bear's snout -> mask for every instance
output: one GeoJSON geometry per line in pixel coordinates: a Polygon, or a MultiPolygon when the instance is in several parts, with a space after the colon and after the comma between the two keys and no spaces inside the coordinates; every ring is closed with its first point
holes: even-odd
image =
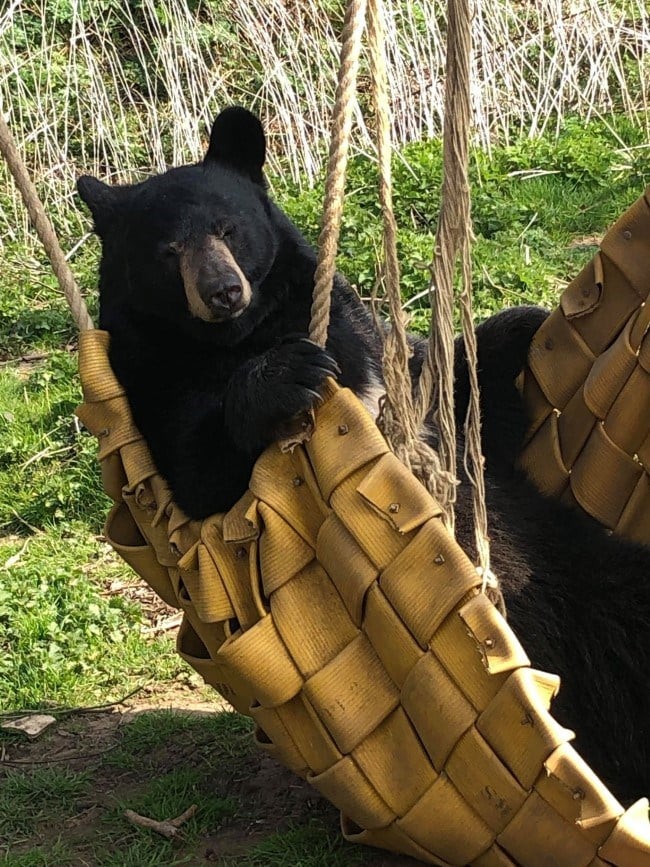
{"type": "Polygon", "coordinates": [[[199,294],[206,300],[207,304],[214,312],[218,318],[239,315],[247,305],[244,299],[244,294],[240,278],[233,272],[215,281],[207,281],[207,286],[199,286],[199,294]]]}
{"type": "Polygon", "coordinates": [[[184,248],[179,257],[180,269],[190,314],[205,321],[214,323],[225,322],[240,316],[249,305],[252,297],[252,290],[248,280],[224,241],[214,236],[206,236],[199,245],[184,248]]]}

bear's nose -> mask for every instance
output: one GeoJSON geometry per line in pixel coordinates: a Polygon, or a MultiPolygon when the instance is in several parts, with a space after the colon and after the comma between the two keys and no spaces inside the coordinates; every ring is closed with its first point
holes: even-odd
{"type": "Polygon", "coordinates": [[[216,313],[235,312],[240,307],[242,299],[242,287],[239,282],[229,281],[228,283],[215,289],[209,297],[209,304],[216,313]]]}

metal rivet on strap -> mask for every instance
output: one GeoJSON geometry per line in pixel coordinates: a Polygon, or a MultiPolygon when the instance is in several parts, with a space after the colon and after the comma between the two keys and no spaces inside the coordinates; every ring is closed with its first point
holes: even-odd
{"type": "Polygon", "coordinates": [[[394,502],[390,504],[388,508],[390,513],[395,513],[399,512],[400,507],[400,503],[394,502]]]}
{"type": "Polygon", "coordinates": [[[349,432],[349,428],[347,424],[343,424],[339,425],[338,430],[339,435],[345,435],[349,432]]]}
{"type": "Polygon", "coordinates": [[[632,232],[629,230],[625,230],[623,233],[623,238],[626,240],[630,240],[632,237],[632,232]]]}
{"type": "Polygon", "coordinates": [[[298,487],[302,485],[304,483],[304,479],[299,476],[297,476],[292,479],[292,483],[294,487],[298,487]]]}
{"type": "Polygon", "coordinates": [[[435,557],[433,562],[437,565],[441,565],[445,563],[445,559],[443,555],[440,553],[435,557]]]}
{"type": "Polygon", "coordinates": [[[484,641],[485,646],[489,649],[493,648],[495,644],[495,642],[493,639],[488,637],[484,641]]]}

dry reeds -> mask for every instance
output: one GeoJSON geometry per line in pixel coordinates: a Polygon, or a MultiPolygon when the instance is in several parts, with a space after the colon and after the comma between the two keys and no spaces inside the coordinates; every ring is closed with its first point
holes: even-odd
{"type": "MultiPolygon", "coordinates": [[[[182,0],[101,3],[94,0],[10,0],[0,10],[0,103],[56,220],[67,219],[75,175],[85,170],[115,181],[200,157],[209,122],[221,106],[237,102],[257,110],[269,132],[272,170],[280,165],[296,179],[312,181],[321,168],[338,63],[337,31],[342,4],[328,0],[230,0],[192,3],[182,0]]],[[[589,116],[619,109],[648,123],[648,92],[650,81],[650,12],[645,0],[476,0],[474,22],[475,47],[473,108],[476,138],[487,147],[496,136],[502,140],[524,132],[532,135],[559,124],[567,113],[589,116]]],[[[442,124],[446,4],[389,0],[388,53],[392,91],[394,136],[397,142],[439,134],[442,124]]],[[[21,213],[10,196],[0,197],[0,230],[10,233],[21,213]]],[[[356,148],[372,149],[359,110],[356,148]]]]}

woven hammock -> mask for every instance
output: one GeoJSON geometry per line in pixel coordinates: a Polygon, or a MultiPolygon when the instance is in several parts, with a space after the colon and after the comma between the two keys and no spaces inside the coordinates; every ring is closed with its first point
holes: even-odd
{"type": "Polygon", "coordinates": [[[340,809],[345,838],[408,854],[430,864],[526,867],[648,867],[650,861],[648,802],[644,798],[626,812],[569,745],[572,733],[558,725],[547,711],[559,684],[556,676],[532,670],[522,646],[492,603],[481,593],[478,572],[443,526],[439,505],[392,454],[363,405],[349,392],[332,384],[317,414],[313,439],[288,454],[271,445],[257,462],[248,492],[229,513],[191,523],[174,504],[132,419],[126,398],[107,361],[108,333],[95,330],[80,334],[80,369],[85,400],[77,415],[97,437],[105,490],[115,501],[104,532],[111,545],[166,602],[184,610],[177,646],[180,655],[239,710],[257,721],[257,744],[309,782],[340,809]]]}
{"type": "Polygon", "coordinates": [[[599,252],[564,292],[559,306],[537,331],[531,346],[528,365],[520,381],[532,425],[519,462],[540,491],[578,506],[605,526],[633,540],[650,545],[650,304],[646,303],[650,294],[650,187],[605,235],[599,252]]]}

